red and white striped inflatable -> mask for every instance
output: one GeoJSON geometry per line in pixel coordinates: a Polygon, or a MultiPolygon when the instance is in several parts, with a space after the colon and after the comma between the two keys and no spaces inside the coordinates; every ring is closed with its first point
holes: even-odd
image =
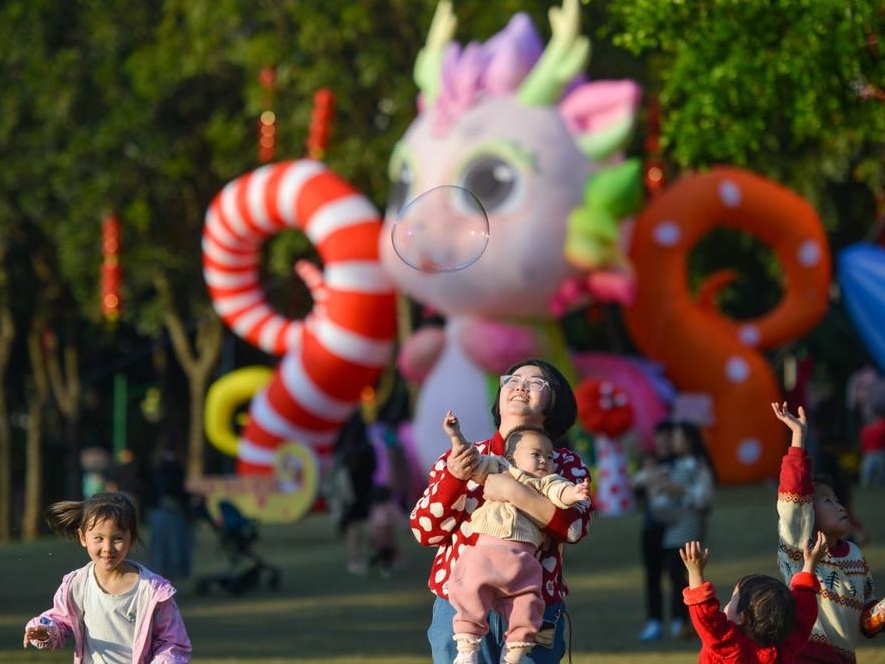
{"type": "Polygon", "coordinates": [[[251,400],[249,419],[238,440],[238,469],[241,474],[273,473],[276,448],[289,441],[305,444],[323,458],[328,458],[336,433],[357,406],[362,388],[373,384],[391,360],[396,324],[394,290],[379,261],[380,215],[369,200],[319,162],[305,159],[264,166],[230,182],[214,199],[206,215],[202,242],[204,275],[215,311],[238,336],[267,352],[284,356],[269,385],[251,400]],[[315,247],[323,263],[322,270],[303,260],[295,268],[314,296],[314,308],[303,321],[284,318],[270,306],[258,280],[261,243],[288,227],[302,230],[315,247]]]}

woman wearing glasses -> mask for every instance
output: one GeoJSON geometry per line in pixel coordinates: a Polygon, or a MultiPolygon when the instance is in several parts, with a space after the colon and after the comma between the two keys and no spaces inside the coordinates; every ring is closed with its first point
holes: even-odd
{"type": "MultiPolygon", "coordinates": [[[[517,426],[534,426],[543,428],[554,442],[563,437],[575,422],[577,409],[574,395],[566,379],[554,366],[540,359],[529,359],[512,366],[501,379],[491,412],[498,429],[491,438],[442,455],[429,472],[429,485],[411,513],[412,530],[421,545],[437,547],[437,553],[432,564],[428,585],[436,596],[428,636],[434,664],[452,664],[458,654],[452,624],[455,611],[448,599],[448,583],[452,569],[464,547],[474,544],[477,538],[470,525],[472,514],[486,499],[509,502],[540,525],[546,536],[538,554],[543,569],[542,592],[545,604],[542,628],[535,640],[536,644],[523,662],[527,664],[556,664],[565,654],[564,612],[567,587],[563,579],[560,544],[577,542],[586,535],[591,515],[586,502],[567,508],[558,508],[544,496],[518,481],[508,473],[489,475],[483,486],[469,480],[479,465],[481,454],[504,455],[504,439],[517,426]]],[[[478,664],[499,664],[507,627],[495,611],[488,616],[489,631],[481,641],[478,664]]],[[[589,471],[576,454],[566,448],[554,447],[554,473],[579,484],[590,477],[589,471]]]]}

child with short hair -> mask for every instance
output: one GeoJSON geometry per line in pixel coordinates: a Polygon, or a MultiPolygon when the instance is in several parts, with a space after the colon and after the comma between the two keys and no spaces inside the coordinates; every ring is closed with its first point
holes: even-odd
{"type": "Polygon", "coordinates": [[[875,604],[873,581],[866,559],[858,546],[846,538],[853,528],[848,513],[839,502],[827,477],[812,474],[811,461],[806,453],[807,423],[804,409],[800,406],[796,415],[790,413],[785,403],[771,403],[774,414],[792,431],[791,444],[782,460],[777,502],[779,538],[778,561],[782,575],[788,579],[795,571],[802,547],[815,528],[826,536],[827,554],[814,569],[822,587],[819,593],[819,613],[806,646],[797,654],[798,663],[829,662],[856,664],[855,650],[861,633],[870,638],[882,630],[864,625],[865,616],[875,604]]]}
{"type": "Polygon", "coordinates": [[[766,575],[752,574],[739,579],[727,604],[721,611],[714,586],[704,578],[704,570],[710,554],[698,541],[688,542],[679,552],[688,574],[688,587],[683,590],[683,596],[693,625],[702,642],[699,664],[788,664],[806,643],[818,613],[817,597],[820,585],[813,572],[815,565],[827,553],[824,535],[818,532],[814,545],[803,544],[803,568],[792,576],[789,589],[779,580],[766,575]]]}
{"type": "MultiPolygon", "coordinates": [[[[455,564],[448,586],[449,599],[455,609],[453,629],[459,652],[453,664],[477,664],[481,638],[489,631],[487,615],[490,610],[498,610],[508,621],[505,646],[501,660],[502,664],[520,664],[534,646],[542,621],[544,603],[541,593],[542,569],[536,554],[544,539],[543,531],[510,503],[487,500],[473,512],[471,526],[480,536],[473,546],[466,547],[455,564]]],[[[528,426],[514,428],[505,440],[505,456],[483,455],[471,480],[482,484],[489,473],[508,472],[524,484],[541,493],[558,506],[564,508],[589,499],[589,480],[576,484],[553,473],[553,447],[551,439],[543,429],[528,426]]],[[[453,445],[453,453],[470,444],[461,434],[457,418],[449,410],[442,425],[453,445]]]]}
{"type": "Polygon", "coordinates": [[[27,622],[24,636],[24,647],[31,645],[39,649],[59,650],[70,636],[74,639],[74,662],[187,664],[191,657],[191,644],[179,609],[174,599],[175,589],[169,581],[127,558],[131,547],[139,541],[136,507],[124,493],[97,493],[85,501],[63,501],[52,504],[46,511],[46,520],[54,531],[70,539],[77,538],[91,559],[88,564],[65,575],[54,597],[53,607],[27,622]]]}

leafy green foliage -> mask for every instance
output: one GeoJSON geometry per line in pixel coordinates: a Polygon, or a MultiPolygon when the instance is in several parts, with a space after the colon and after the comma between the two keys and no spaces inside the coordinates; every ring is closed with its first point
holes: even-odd
{"type": "Polygon", "coordinates": [[[867,85],[885,86],[885,50],[878,40],[885,37],[885,14],[875,0],[784,0],[774,3],[763,0],[610,0],[604,4],[610,18],[602,32],[612,36],[615,44],[649,60],[649,91],[659,95],[662,108],[662,145],[666,157],[678,169],[701,168],[724,163],[750,168],[793,187],[817,207],[831,230],[840,222],[840,202],[827,196],[830,183],[862,182],[869,198],[885,193],[885,103],[861,94],[867,85]]]}

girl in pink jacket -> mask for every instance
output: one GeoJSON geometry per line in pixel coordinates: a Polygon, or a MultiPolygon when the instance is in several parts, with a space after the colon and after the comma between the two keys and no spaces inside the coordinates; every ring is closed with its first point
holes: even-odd
{"type": "Polygon", "coordinates": [[[174,599],[175,590],[169,581],[127,558],[131,546],[139,541],[136,508],[124,493],[99,493],[84,501],[61,501],[50,506],[46,513],[47,521],[54,531],[71,539],[77,538],[89,555],[90,561],[86,566],[66,574],[54,596],[53,607],[27,622],[23,646],[54,650],[63,648],[69,636],[74,638],[74,664],[86,661],[107,664],[186,664],[190,662],[191,646],[180,611],[174,599]]]}

